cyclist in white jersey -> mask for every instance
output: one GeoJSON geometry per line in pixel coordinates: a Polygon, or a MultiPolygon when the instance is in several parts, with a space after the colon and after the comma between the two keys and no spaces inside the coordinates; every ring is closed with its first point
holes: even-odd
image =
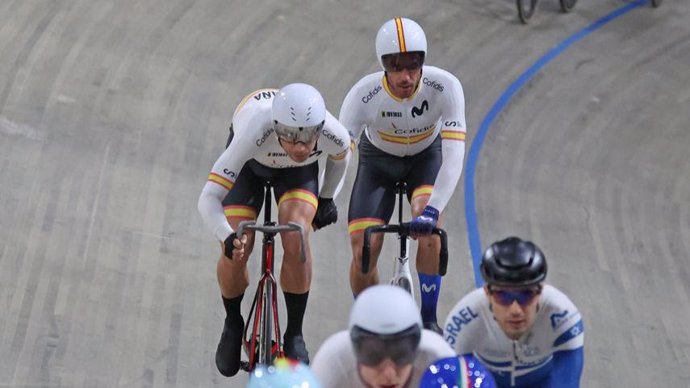
{"type": "Polygon", "coordinates": [[[331,336],[320,346],[310,367],[323,387],[336,388],[418,388],[422,376],[433,361],[455,355],[454,351],[437,333],[423,328],[420,313],[414,298],[400,287],[389,285],[377,285],[365,289],[355,300],[349,317],[349,328],[331,336]]]}
{"type": "Polygon", "coordinates": [[[583,366],[584,327],[580,313],[568,297],[554,287],[543,283],[547,272],[546,258],[534,243],[513,237],[492,244],[482,256],[481,271],[486,285],[466,295],[452,309],[444,325],[444,338],[460,354],[474,354],[493,374],[498,387],[563,388],[578,388],[583,366]]]}
{"type": "Polygon", "coordinates": [[[425,327],[441,332],[437,324],[436,309],[441,282],[438,272],[440,241],[429,234],[436,225],[454,190],[461,175],[465,150],[466,127],[464,109],[464,95],[461,83],[453,74],[436,67],[424,65],[427,48],[426,38],[421,26],[408,18],[395,18],[385,23],[379,30],[376,40],[377,56],[384,71],[367,75],[351,88],[342,105],[339,119],[359,144],[359,165],[349,204],[348,227],[353,253],[350,275],[351,288],[355,295],[367,287],[378,283],[377,259],[383,242],[382,235],[373,235],[371,241],[371,269],[367,275],[361,273],[361,256],[364,229],[369,226],[385,224],[389,221],[395,206],[395,183],[406,180],[412,214],[411,231],[418,240],[416,267],[420,279],[422,317],[425,327]]]}
{"type": "Polygon", "coordinates": [[[278,223],[295,222],[303,225],[307,239],[305,264],[300,261],[300,236],[296,233],[282,233],[281,238],[284,254],[279,277],[287,308],[287,325],[284,335],[284,349],[287,356],[308,363],[308,355],[302,333],[302,323],[311,282],[311,256],[308,243],[308,233],[312,226],[317,229],[337,221],[337,210],[333,199],[345,174],[350,155],[350,138],[346,129],[327,111],[322,97],[316,89],[309,85],[296,83],[279,89],[265,89],[256,91],[244,98],[234,113],[227,148],[215,163],[198,200],[198,210],[209,229],[220,242],[221,255],[217,265],[218,280],[227,316],[216,354],[216,364],[222,374],[228,376],[236,374],[239,369],[242,331],[244,324],[240,309],[242,299],[249,282],[246,264],[254,243],[254,234],[249,232],[243,236],[237,236],[234,232],[240,221],[256,219],[263,204],[265,182],[270,180],[278,205],[278,223]],[[322,183],[319,189],[318,157],[328,156],[322,183]]]}

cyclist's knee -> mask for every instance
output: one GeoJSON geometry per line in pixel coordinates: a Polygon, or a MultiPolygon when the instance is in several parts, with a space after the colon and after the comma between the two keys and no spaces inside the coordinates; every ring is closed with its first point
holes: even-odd
{"type": "MultiPolygon", "coordinates": [[[[283,248],[284,253],[286,257],[301,257],[302,251],[301,253],[302,246],[300,234],[297,232],[283,232],[281,235],[281,240],[283,248]]],[[[304,254],[309,258],[309,246],[307,242],[308,235],[305,229],[304,237],[305,239],[305,250],[304,254]]]]}

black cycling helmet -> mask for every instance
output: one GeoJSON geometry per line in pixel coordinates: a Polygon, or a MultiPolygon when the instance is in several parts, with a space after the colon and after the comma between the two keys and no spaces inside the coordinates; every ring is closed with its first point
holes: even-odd
{"type": "Polygon", "coordinates": [[[533,285],[544,281],[547,273],[547,265],[545,257],[541,250],[534,243],[515,237],[510,237],[501,241],[495,242],[484,252],[480,266],[483,279],[487,284],[508,287],[520,287],[533,285]]]}

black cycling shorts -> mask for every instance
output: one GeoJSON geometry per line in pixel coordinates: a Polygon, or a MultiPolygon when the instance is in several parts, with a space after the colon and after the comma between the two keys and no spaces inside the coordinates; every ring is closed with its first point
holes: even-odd
{"type": "Polygon", "coordinates": [[[350,199],[348,215],[348,230],[350,234],[363,231],[368,226],[385,224],[390,220],[396,201],[396,182],[401,181],[407,182],[407,197],[408,201],[419,195],[430,195],[442,162],[441,136],[438,136],[432,144],[420,153],[413,155],[401,157],[389,154],[379,149],[370,142],[365,134],[361,139],[359,146],[359,162],[356,178],[350,199]]]}
{"type": "Polygon", "coordinates": [[[303,166],[287,168],[273,168],[265,166],[253,159],[246,162],[239,174],[235,183],[222,202],[226,217],[230,218],[252,220],[256,219],[263,206],[264,198],[264,183],[270,180],[274,193],[274,197],[279,206],[284,202],[290,200],[299,200],[310,204],[316,209],[318,202],[318,163],[316,162],[303,166]]]}

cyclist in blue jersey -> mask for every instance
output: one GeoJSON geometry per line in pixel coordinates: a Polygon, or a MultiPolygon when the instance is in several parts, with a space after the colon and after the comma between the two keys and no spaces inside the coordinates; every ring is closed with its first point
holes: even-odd
{"type": "Polygon", "coordinates": [[[584,327],[580,313],[567,296],[552,286],[544,284],[547,272],[547,264],[544,254],[534,243],[514,237],[493,243],[483,255],[480,269],[486,286],[470,293],[461,299],[450,312],[444,326],[444,339],[461,355],[474,354],[492,373],[499,388],[578,388],[583,366],[584,327]]]}

